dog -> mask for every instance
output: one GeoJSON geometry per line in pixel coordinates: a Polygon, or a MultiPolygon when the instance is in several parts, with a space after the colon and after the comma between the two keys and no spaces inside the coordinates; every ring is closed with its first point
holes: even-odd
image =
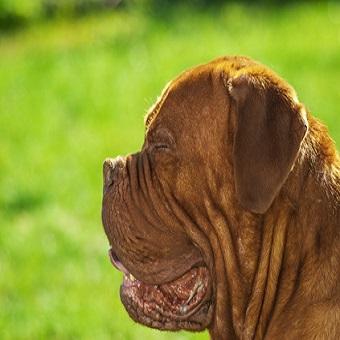
{"type": "Polygon", "coordinates": [[[104,161],[104,187],[102,213],[103,225],[111,247],[109,252],[112,263],[125,274],[120,291],[121,300],[132,319],[147,326],[163,330],[180,330],[200,331],[208,328],[212,339],[340,339],[340,161],[334,144],[324,126],[312,116],[299,100],[293,88],[271,70],[247,57],[232,56],[220,58],[186,71],[169,83],[145,118],[146,132],[141,152],[104,161]]]}

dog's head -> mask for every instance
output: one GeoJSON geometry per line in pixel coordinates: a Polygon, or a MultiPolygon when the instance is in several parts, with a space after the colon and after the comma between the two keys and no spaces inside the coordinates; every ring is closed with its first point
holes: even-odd
{"type": "Polygon", "coordinates": [[[124,272],[124,281],[121,287],[121,298],[131,317],[137,321],[151,327],[172,330],[180,329],[199,330],[206,328],[212,320],[217,290],[223,289],[216,278],[216,262],[221,260],[214,257],[216,242],[214,217],[212,208],[226,211],[226,218],[234,219],[245,214],[263,214],[269,209],[294,165],[301,143],[307,131],[307,120],[303,106],[298,102],[294,90],[271,71],[245,57],[229,57],[220,59],[185,72],[168,85],[147,116],[145,140],[141,151],[123,158],[107,159],[104,164],[103,224],[111,246],[110,257],[115,266],[124,272]]]}

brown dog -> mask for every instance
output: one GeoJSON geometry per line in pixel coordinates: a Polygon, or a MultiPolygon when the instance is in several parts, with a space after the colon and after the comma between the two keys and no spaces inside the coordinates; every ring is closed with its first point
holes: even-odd
{"type": "Polygon", "coordinates": [[[112,248],[110,254],[112,262],[125,273],[121,291],[121,299],[130,316],[136,321],[151,327],[169,330],[200,330],[208,328],[213,339],[340,339],[340,162],[334,144],[328,135],[326,128],[310,115],[299,102],[293,88],[267,68],[245,57],[225,57],[185,72],[167,86],[147,117],[145,141],[141,151],[125,158],[107,159],[104,164],[103,224],[112,248]]]}

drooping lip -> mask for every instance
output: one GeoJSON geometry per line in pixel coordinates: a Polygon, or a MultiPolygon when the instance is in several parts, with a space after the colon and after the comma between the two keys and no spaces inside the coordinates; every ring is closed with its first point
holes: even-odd
{"type": "Polygon", "coordinates": [[[117,255],[115,253],[111,247],[108,252],[110,260],[114,267],[124,274],[123,281],[123,286],[127,288],[130,285],[142,281],[136,280],[136,279],[126,268],[119,259],[117,255]]]}
{"type": "Polygon", "coordinates": [[[194,267],[189,270],[180,277],[164,284],[147,284],[142,281],[135,278],[121,262],[111,247],[109,250],[109,257],[113,266],[124,274],[120,292],[122,302],[130,316],[137,322],[141,323],[149,327],[167,330],[177,330],[181,329],[194,330],[202,330],[207,326],[211,319],[212,312],[211,303],[211,283],[207,267],[205,266],[194,267]]]}
{"type": "Polygon", "coordinates": [[[125,275],[129,275],[130,274],[123,264],[120,261],[118,257],[113,250],[111,246],[108,252],[110,260],[114,267],[125,274],[125,275]]]}

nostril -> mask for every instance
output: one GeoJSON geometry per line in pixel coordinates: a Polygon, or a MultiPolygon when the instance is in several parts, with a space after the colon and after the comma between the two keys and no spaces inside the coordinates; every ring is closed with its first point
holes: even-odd
{"type": "Polygon", "coordinates": [[[104,161],[103,168],[103,173],[104,187],[107,187],[111,185],[113,181],[113,166],[112,161],[111,159],[107,159],[104,161]]]}
{"type": "Polygon", "coordinates": [[[118,167],[123,165],[124,164],[123,159],[122,157],[118,157],[114,159],[110,158],[105,159],[104,163],[103,164],[103,172],[104,188],[107,188],[113,184],[115,169],[118,167]]]}

